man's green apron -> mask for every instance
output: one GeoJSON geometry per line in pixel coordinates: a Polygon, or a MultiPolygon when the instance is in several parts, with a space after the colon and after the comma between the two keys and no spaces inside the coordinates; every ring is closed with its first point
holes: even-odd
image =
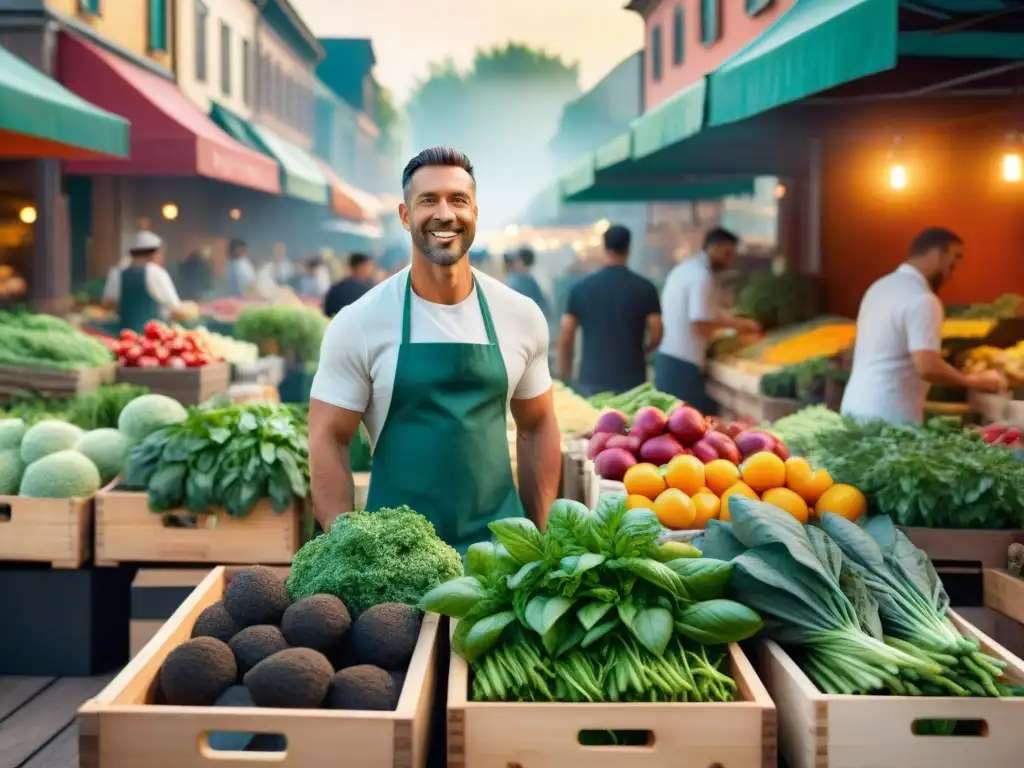
{"type": "Polygon", "coordinates": [[[145,324],[151,321],[161,319],[161,308],[158,302],[152,298],[146,284],[146,265],[137,266],[133,265],[122,270],[120,275],[121,285],[119,307],[119,312],[121,327],[139,333],[143,332],[145,324]]]}
{"type": "Polygon", "coordinates": [[[407,283],[404,300],[402,336],[388,414],[374,450],[371,480],[366,508],[371,511],[407,505],[433,522],[440,537],[462,553],[476,541],[489,540],[488,524],[494,520],[524,515],[524,510],[512,477],[506,425],[508,378],[488,304],[478,283],[473,281],[487,335],[487,344],[449,343],[411,343],[411,278],[407,283]]]}

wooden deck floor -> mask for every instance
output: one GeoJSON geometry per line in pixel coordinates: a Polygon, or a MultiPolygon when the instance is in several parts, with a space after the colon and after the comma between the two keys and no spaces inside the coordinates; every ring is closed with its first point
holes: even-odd
{"type": "Polygon", "coordinates": [[[81,678],[52,678],[0,676],[0,768],[78,768],[78,746],[76,712],[82,703],[96,694],[112,679],[113,674],[101,677],[81,678]]]}

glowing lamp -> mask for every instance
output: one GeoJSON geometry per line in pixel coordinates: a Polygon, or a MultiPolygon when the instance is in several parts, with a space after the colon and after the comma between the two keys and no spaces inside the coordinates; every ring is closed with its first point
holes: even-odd
{"type": "Polygon", "coordinates": [[[173,220],[177,218],[179,213],[178,207],[174,203],[169,203],[162,206],[162,216],[167,220],[173,220]]]}
{"type": "Polygon", "coordinates": [[[889,166],[889,185],[894,190],[902,190],[906,188],[908,183],[908,176],[906,166],[896,163],[889,166]]]}
{"type": "Polygon", "coordinates": [[[1016,183],[1021,182],[1024,175],[1024,164],[1020,152],[1007,152],[1002,159],[1002,176],[1005,182],[1016,183]]]}
{"type": "Polygon", "coordinates": [[[21,222],[27,225],[34,224],[37,220],[37,211],[35,207],[30,205],[22,208],[19,212],[19,218],[21,222]]]}

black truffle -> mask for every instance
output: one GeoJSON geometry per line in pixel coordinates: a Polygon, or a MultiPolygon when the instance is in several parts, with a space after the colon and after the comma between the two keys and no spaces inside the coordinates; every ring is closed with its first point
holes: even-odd
{"type": "Polygon", "coordinates": [[[269,624],[279,625],[285,610],[290,606],[290,599],[284,581],[270,568],[263,566],[255,566],[239,570],[226,586],[223,603],[228,612],[241,627],[269,624]]]}
{"type": "Polygon", "coordinates": [[[374,665],[386,670],[406,670],[417,643],[422,616],[415,608],[404,604],[388,603],[371,607],[360,615],[353,624],[350,635],[353,648],[360,663],[374,665]]]}
{"type": "Polygon", "coordinates": [[[334,671],[326,657],[319,652],[303,648],[291,648],[279,652],[263,660],[244,676],[244,682],[257,705],[263,707],[298,708],[318,708],[323,701],[334,671]]]}
{"type": "Polygon", "coordinates": [[[327,695],[326,706],[332,709],[388,711],[393,710],[397,707],[399,692],[392,677],[387,671],[373,665],[358,665],[337,672],[331,680],[327,695]]]}
{"type": "Polygon", "coordinates": [[[289,643],[285,639],[280,629],[272,625],[255,625],[242,630],[231,639],[229,646],[235,655],[238,667],[238,674],[243,676],[251,669],[266,658],[289,647],[289,643]]]}
{"type": "Polygon", "coordinates": [[[212,637],[226,643],[243,628],[233,619],[226,609],[223,601],[217,601],[202,611],[197,618],[192,630],[191,637],[212,637]]]}
{"type": "Polygon", "coordinates": [[[191,706],[208,706],[236,682],[237,676],[236,658],[226,643],[211,637],[198,637],[186,641],[170,652],[161,666],[159,674],[160,684],[168,705],[191,706]]]}
{"type": "Polygon", "coordinates": [[[285,638],[292,646],[309,648],[327,653],[338,646],[351,626],[351,617],[344,603],[336,596],[325,594],[318,594],[301,599],[290,606],[284,613],[281,623],[281,629],[285,638]]]}

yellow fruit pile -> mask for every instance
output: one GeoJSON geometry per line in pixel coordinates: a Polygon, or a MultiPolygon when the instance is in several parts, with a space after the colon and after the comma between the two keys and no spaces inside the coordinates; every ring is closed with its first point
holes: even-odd
{"type": "Polygon", "coordinates": [[[991,319],[948,319],[943,322],[942,331],[942,338],[946,339],[955,338],[980,338],[986,336],[997,325],[997,320],[991,319]]]}
{"type": "Polygon", "coordinates": [[[784,461],[772,452],[759,452],[750,456],[739,466],[722,458],[705,464],[692,455],[679,455],[662,468],[650,463],[637,464],[627,470],[624,479],[628,508],[651,508],[665,527],[674,530],[702,529],[710,519],[730,520],[729,499],[736,495],[764,501],[782,509],[802,523],[829,510],[853,521],[865,513],[867,505],[865,496],[854,486],[834,483],[826,469],[813,470],[804,458],[792,457],[784,461]]]}
{"type": "Polygon", "coordinates": [[[852,322],[823,325],[807,332],[780,341],[767,349],[763,357],[764,362],[777,365],[789,365],[801,363],[819,356],[833,356],[848,348],[855,342],[856,327],[852,322]]]}

